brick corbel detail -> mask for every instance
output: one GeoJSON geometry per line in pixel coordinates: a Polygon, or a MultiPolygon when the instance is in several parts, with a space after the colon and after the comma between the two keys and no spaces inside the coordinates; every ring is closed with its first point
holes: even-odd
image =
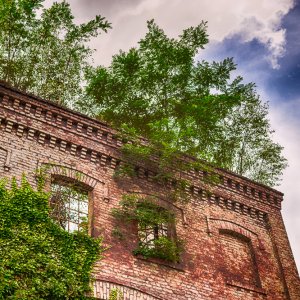
{"type": "Polygon", "coordinates": [[[80,182],[89,187],[91,188],[89,189],[94,189],[97,185],[99,183],[103,184],[105,183],[80,171],[69,166],[64,165],[50,164],[52,163],[42,162],[44,163],[39,163],[38,166],[37,170],[41,172],[41,176],[46,176],[46,180],[52,179],[51,178],[51,176],[60,176],[68,178],[80,182]]]}
{"type": "MultiPolygon", "coordinates": [[[[66,130],[88,140],[106,145],[113,149],[117,149],[124,144],[121,139],[117,136],[117,132],[108,127],[107,125],[66,109],[47,101],[41,99],[37,100],[31,96],[22,97],[0,86],[0,90],[2,98],[0,94],[0,106],[4,107],[6,111],[12,111],[27,118],[33,119],[56,128],[66,130]]],[[[221,177],[220,187],[229,191],[246,196],[258,202],[266,203],[280,209],[283,198],[283,194],[273,189],[259,184],[255,184],[246,178],[221,169],[214,170],[221,177]]],[[[191,170],[185,174],[189,177],[202,179],[206,176],[200,171],[191,170]]],[[[10,123],[6,130],[11,131],[10,123]]],[[[84,158],[85,154],[83,149],[82,157],[84,158]]],[[[141,143],[146,143],[142,138],[141,143]]],[[[104,159],[100,161],[103,163],[104,159]]]]}
{"type": "MultiPolygon", "coordinates": [[[[10,132],[15,134],[20,137],[25,135],[26,138],[30,140],[36,140],[37,143],[54,148],[60,151],[67,152],[84,160],[88,160],[103,167],[108,167],[112,169],[116,169],[122,163],[119,158],[112,156],[111,151],[107,154],[98,151],[94,149],[87,148],[80,144],[75,144],[49,134],[40,130],[18,123],[5,119],[3,119],[6,126],[10,132]]],[[[201,199],[239,213],[246,214],[263,222],[264,220],[265,213],[257,209],[238,202],[231,199],[225,199],[217,194],[209,194],[208,192],[202,191],[202,187],[193,185],[186,192],[201,199]]],[[[144,167],[139,167],[138,176],[139,177],[152,182],[155,175],[154,173],[143,168],[144,167]],[[146,177],[145,174],[149,174],[146,177]]]]}
{"type": "Polygon", "coordinates": [[[10,164],[12,153],[12,151],[10,150],[8,150],[2,147],[0,147],[0,149],[2,149],[5,153],[6,151],[6,156],[3,168],[4,168],[5,171],[9,171],[11,168],[10,164]]]}

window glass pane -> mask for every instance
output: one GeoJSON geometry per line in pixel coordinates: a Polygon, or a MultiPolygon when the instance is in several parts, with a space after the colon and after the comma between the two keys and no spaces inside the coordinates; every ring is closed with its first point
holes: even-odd
{"type": "Polygon", "coordinates": [[[87,230],[88,218],[88,193],[84,191],[79,190],[71,186],[61,185],[56,183],[51,185],[52,196],[50,200],[50,205],[51,209],[50,212],[51,216],[61,227],[70,232],[77,231],[83,227],[87,230]],[[83,226],[79,225],[83,222],[83,226]]]}
{"type": "Polygon", "coordinates": [[[78,231],[78,224],[77,224],[70,222],[69,221],[69,226],[68,231],[71,232],[78,231]]]}
{"type": "Polygon", "coordinates": [[[138,236],[141,246],[145,246],[149,248],[153,248],[154,246],[154,241],[160,238],[161,237],[168,237],[168,224],[156,224],[158,225],[150,226],[140,226],[139,224],[138,231],[138,236]]]}
{"type": "Polygon", "coordinates": [[[160,224],[158,227],[158,235],[161,236],[167,237],[168,235],[168,228],[167,224],[160,224]]]}
{"type": "Polygon", "coordinates": [[[79,213],[79,220],[82,221],[87,221],[87,215],[88,217],[87,213],[79,213]]]}
{"type": "Polygon", "coordinates": [[[84,201],[80,201],[79,204],[79,211],[86,214],[88,213],[88,203],[84,201]]]}
{"type": "Polygon", "coordinates": [[[79,223],[79,216],[78,211],[76,211],[70,210],[69,212],[68,219],[69,221],[75,223],[79,223]]]}
{"type": "Polygon", "coordinates": [[[71,198],[70,201],[70,209],[74,210],[78,210],[78,207],[79,203],[77,199],[75,199],[71,198]]]}

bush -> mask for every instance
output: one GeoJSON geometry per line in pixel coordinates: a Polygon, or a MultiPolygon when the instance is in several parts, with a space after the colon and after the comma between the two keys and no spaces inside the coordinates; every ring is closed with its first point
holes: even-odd
{"type": "Polygon", "coordinates": [[[42,191],[35,191],[24,177],[19,188],[14,179],[9,190],[3,181],[0,182],[0,299],[88,299],[87,295],[90,291],[90,285],[91,273],[94,262],[99,259],[102,251],[101,240],[94,239],[82,232],[68,233],[56,224],[49,216],[48,194],[42,191]]]}

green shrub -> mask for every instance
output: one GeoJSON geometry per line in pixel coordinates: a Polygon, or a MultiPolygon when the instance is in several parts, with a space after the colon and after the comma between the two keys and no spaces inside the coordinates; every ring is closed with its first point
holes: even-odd
{"type": "MultiPolygon", "coordinates": [[[[145,197],[141,197],[140,195],[130,194],[124,194],[119,206],[120,207],[112,208],[112,215],[118,220],[124,223],[136,222],[138,227],[139,243],[137,248],[133,252],[134,255],[141,255],[145,258],[157,258],[176,263],[180,261],[180,255],[183,250],[183,243],[174,236],[174,232],[171,228],[175,226],[175,217],[173,212],[158,205],[153,197],[149,196],[145,197]],[[158,234],[151,240],[145,242],[144,238],[147,230],[146,229],[154,230],[163,225],[167,227],[168,234],[164,236],[158,234]]],[[[115,237],[116,228],[114,229],[113,233],[115,237]]]]}
{"type": "Polygon", "coordinates": [[[9,190],[4,182],[0,180],[0,299],[88,299],[87,295],[90,291],[91,272],[94,262],[99,259],[102,251],[101,240],[92,238],[83,232],[67,233],[49,217],[49,210],[48,199],[50,195],[42,191],[35,191],[24,177],[19,188],[14,180],[9,190]]]}

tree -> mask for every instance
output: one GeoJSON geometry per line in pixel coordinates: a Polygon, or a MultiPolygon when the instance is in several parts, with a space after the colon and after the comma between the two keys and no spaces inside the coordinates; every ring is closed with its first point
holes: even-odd
{"type": "Polygon", "coordinates": [[[0,299],[88,299],[87,294],[90,290],[90,279],[93,263],[99,258],[102,251],[101,240],[92,238],[83,232],[69,233],[65,231],[49,217],[48,193],[33,190],[24,177],[20,187],[13,181],[11,189],[6,188],[4,182],[0,181],[0,299]]]}
{"type": "Polygon", "coordinates": [[[75,99],[82,97],[83,91],[84,74],[89,67],[89,60],[93,51],[86,45],[92,37],[96,37],[102,30],[106,32],[110,25],[102,16],[96,16],[93,20],[80,25],[76,25],[68,3],[64,1],[60,3],[55,2],[49,9],[45,9],[41,12],[43,0],[0,0],[0,79],[6,81],[16,88],[39,95],[41,97],[65,104],[71,105],[75,99]],[[38,17],[38,12],[42,13],[38,17]]]}
{"type": "Polygon", "coordinates": [[[265,184],[274,186],[287,163],[281,152],[283,148],[271,140],[272,131],[267,118],[267,106],[263,104],[256,93],[254,84],[243,84],[243,77],[232,78],[231,74],[236,68],[232,58],[227,58],[220,62],[211,62],[195,60],[196,55],[208,42],[205,22],[185,30],[177,39],[170,38],[152,21],[148,21],[148,33],[139,43],[139,47],[130,49],[127,53],[122,51],[113,57],[111,65],[107,68],[100,66],[89,74],[88,94],[92,100],[80,104],[85,111],[91,111],[117,128],[125,128],[131,137],[141,135],[148,139],[147,146],[136,143],[137,147],[128,146],[135,157],[138,152],[143,156],[155,154],[160,157],[159,162],[165,167],[178,163],[178,156],[192,156],[216,166],[225,168],[265,184]]]}

